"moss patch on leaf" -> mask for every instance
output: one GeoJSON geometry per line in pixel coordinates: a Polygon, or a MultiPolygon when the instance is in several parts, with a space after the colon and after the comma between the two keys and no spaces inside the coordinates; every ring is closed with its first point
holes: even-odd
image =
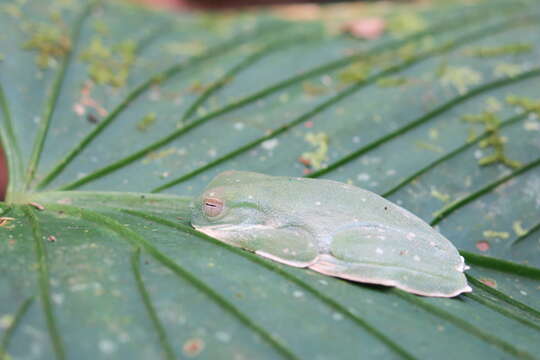
{"type": "Polygon", "coordinates": [[[58,62],[62,58],[70,51],[72,46],[70,37],[66,34],[69,33],[62,26],[43,23],[29,23],[24,26],[25,32],[29,34],[29,38],[23,45],[23,49],[36,51],[37,53],[35,60],[39,68],[44,69],[54,67],[58,62]]]}
{"type": "Polygon", "coordinates": [[[535,100],[531,98],[512,95],[508,95],[510,96],[507,96],[506,101],[508,104],[517,106],[521,108],[525,111],[527,112],[531,112],[535,113],[540,116],[540,98],[539,100],[535,100]]]}
{"type": "Polygon", "coordinates": [[[425,29],[428,25],[425,19],[418,14],[414,12],[407,12],[403,11],[389,18],[387,25],[388,29],[391,34],[399,36],[403,36],[420,31],[425,29]]]}
{"type": "Polygon", "coordinates": [[[388,76],[390,77],[385,77],[381,79],[380,79],[375,83],[380,87],[386,88],[389,87],[397,87],[406,85],[409,81],[406,77],[402,76],[388,76]]]}
{"type": "Polygon", "coordinates": [[[498,46],[485,46],[471,47],[465,50],[464,53],[469,56],[484,58],[489,57],[494,57],[508,55],[513,55],[532,52],[534,48],[532,44],[526,43],[516,43],[514,44],[506,44],[498,46]]]}
{"type": "Polygon", "coordinates": [[[329,139],[328,135],[322,132],[316,133],[312,133],[310,132],[305,135],[304,139],[309,143],[316,148],[314,151],[309,152],[305,152],[301,155],[300,162],[307,165],[316,170],[321,169],[324,161],[328,160],[328,147],[329,139]]]}
{"type": "Polygon", "coordinates": [[[470,123],[480,124],[483,125],[488,135],[486,138],[479,142],[479,148],[492,148],[493,152],[489,155],[483,157],[478,160],[479,165],[484,166],[499,163],[514,169],[523,165],[519,162],[508,158],[505,152],[506,139],[500,135],[500,127],[501,121],[497,115],[490,111],[486,111],[476,115],[465,115],[462,119],[470,123]]]}
{"type": "Polygon", "coordinates": [[[471,68],[467,67],[446,66],[439,72],[441,80],[441,83],[446,86],[452,86],[457,90],[459,94],[464,94],[472,86],[477,85],[481,83],[483,78],[481,73],[476,71],[471,68]]]}
{"type": "Polygon", "coordinates": [[[139,131],[146,131],[149,127],[153,125],[157,119],[157,117],[155,113],[150,113],[145,116],[138,122],[136,126],[139,131]]]}
{"type": "Polygon", "coordinates": [[[357,62],[350,65],[338,74],[338,78],[341,82],[346,84],[358,82],[363,81],[369,76],[372,70],[372,65],[366,61],[357,62]]]}
{"type": "Polygon", "coordinates": [[[81,53],[81,60],[88,64],[88,71],[92,80],[98,84],[105,85],[109,85],[115,87],[123,87],[126,83],[129,75],[129,71],[131,66],[135,60],[136,43],[132,40],[126,40],[110,47],[103,44],[101,38],[95,36],[87,48],[81,53]]]}

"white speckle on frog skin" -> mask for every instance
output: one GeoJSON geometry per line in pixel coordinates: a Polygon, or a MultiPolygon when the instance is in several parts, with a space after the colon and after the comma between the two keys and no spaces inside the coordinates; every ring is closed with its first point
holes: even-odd
{"type": "Polygon", "coordinates": [[[316,204],[315,205],[319,206],[322,204],[320,203],[322,202],[318,201],[314,203],[316,204]]]}
{"type": "Polygon", "coordinates": [[[392,169],[390,169],[386,171],[386,175],[388,176],[392,176],[396,174],[396,170],[392,169]]]}
{"type": "Polygon", "coordinates": [[[384,253],[382,249],[378,248],[377,247],[376,252],[377,254],[382,255],[384,253]]]}
{"type": "Polygon", "coordinates": [[[415,255],[413,259],[414,259],[414,260],[419,262],[421,260],[419,256],[417,255],[415,255]]]}
{"type": "Polygon", "coordinates": [[[380,235],[376,237],[380,240],[384,240],[387,238],[384,236],[380,235]]]}
{"type": "Polygon", "coordinates": [[[216,193],[213,192],[209,193],[209,196],[215,196],[215,194],[216,193]]]}
{"type": "Polygon", "coordinates": [[[238,131],[240,131],[244,129],[245,125],[242,123],[238,122],[234,124],[234,129],[238,131]]]}
{"type": "Polygon", "coordinates": [[[212,148],[208,150],[208,155],[213,158],[217,156],[217,150],[214,148],[212,148]]]}
{"type": "Polygon", "coordinates": [[[284,248],[283,251],[283,253],[289,253],[289,249],[288,248],[284,248]]]}
{"type": "Polygon", "coordinates": [[[408,240],[413,240],[416,236],[414,233],[410,232],[406,235],[406,236],[408,240]]]}
{"type": "Polygon", "coordinates": [[[277,139],[271,139],[264,141],[261,145],[261,147],[266,150],[270,151],[272,150],[279,145],[279,140],[277,139]]]}
{"type": "Polygon", "coordinates": [[[360,143],[360,137],[356,136],[355,135],[352,139],[352,142],[356,144],[360,143]]]}
{"type": "Polygon", "coordinates": [[[332,317],[334,320],[339,321],[343,319],[343,315],[339,313],[334,313],[332,316],[332,317]]]}
{"type": "Polygon", "coordinates": [[[520,290],[520,294],[524,296],[527,296],[528,294],[526,291],[522,290],[520,290]]]}
{"type": "Polygon", "coordinates": [[[302,296],[305,294],[302,294],[304,293],[298,290],[297,290],[293,292],[293,296],[296,298],[304,297],[302,296]]]}
{"type": "Polygon", "coordinates": [[[248,199],[253,199],[253,196],[252,195],[248,195],[248,199]]]}

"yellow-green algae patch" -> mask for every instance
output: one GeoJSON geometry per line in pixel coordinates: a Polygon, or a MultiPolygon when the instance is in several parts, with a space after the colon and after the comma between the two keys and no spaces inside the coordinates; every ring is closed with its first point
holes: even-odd
{"type": "Polygon", "coordinates": [[[489,57],[494,57],[508,55],[513,55],[532,52],[534,48],[532,44],[526,43],[516,43],[514,44],[506,44],[498,46],[484,46],[470,47],[465,50],[464,53],[469,56],[484,58],[489,57]]]}
{"type": "Polygon", "coordinates": [[[301,155],[301,159],[305,162],[309,164],[313,169],[317,170],[322,168],[322,164],[328,159],[328,147],[329,139],[328,135],[322,132],[316,133],[312,133],[310,132],[305,135],[304,139],[309,143],[316,148],[314,151],[309,152],[305,152],[301,155]]]}
{"type": "Polygon", "coordinates": [[[36,63],[39,68],[44,69],[54,67],[58,62],[63,57],[70,51],[72,46],[70,37],[66,34],[68,33],[63,26],[44,23],[28,23],[23,26],[23,30],[29,35],[29,39],[22,45],[23,49],[36,51],[37,53],[35,60],[36,63]]]}
{"type": "Polygon", "coordinates": [[[81,60],[88,64],[88,71],[92,80],[98,84],[109,85],[115,87],[122,87],[126,84],[131,66],[135,62],[136,43],[132,40],[126,40],[112,46],[105,46],[100,37],[94,37],[87,48],[81,53],[81,60]]]}
{"type": "Polygon", "coordinates": [[[469,122],[483,125],[488,135],[486,138],[479,142],[479,148],[492,148],[493,152],[489,155],[483,157],[478,160],[479,165],[484,166],[499,163],[512,168],[518,168],[523,165],[518,161],[508,158],[505,153],[505,140],[500,133],[500,127],[501,121],[498,116],[492,112],[487,111],[476,115],[467,115],[463,116],[463,120],[469,122]]]}

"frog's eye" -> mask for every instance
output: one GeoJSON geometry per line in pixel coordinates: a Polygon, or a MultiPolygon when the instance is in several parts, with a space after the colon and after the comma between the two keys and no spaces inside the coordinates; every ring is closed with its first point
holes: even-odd
{"type": "Polygon", "coordinates": [[[203,202],[203,210],[205,214],[209,217],[215,217],[219,215],[220,215],[223,210],[224,206],[223,201],[220,200],[215,198],[205,198],[203,202]]]}

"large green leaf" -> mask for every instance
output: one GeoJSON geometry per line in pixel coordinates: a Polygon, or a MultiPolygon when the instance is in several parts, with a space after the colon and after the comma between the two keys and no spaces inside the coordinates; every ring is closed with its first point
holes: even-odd
{"type": "Polygon", "coordinates": [[[322,20],[305,23],[283,20],[271,14],[201,15],[169,15],[120,4],[74,1],[0,1],[0,137],[8,158],[10,180],[7,201],[1,204],[0,251],[0,357],[17,359],[174,358],[244,359],[283,358],[321,359],[396,358],[537,358],[539,353],[540,310],[540,176],[539,106],[540,82],[540,7],[536,1],[456,2],[434,5],[350,5],[322,13],[322,20]],[[252,170],[271,174],[333,178],[379,192],[431,222],[461,250],[471,267],[469,279],[474,292],[454,299],[423,298],[387,288],[352,283],[285,266],[227,246],[189,227],[190,196],[201,190],[212,176],[225,169],[252,170]],[[345,14],[352,18],[367,15],[385,17],[389,30],[382,38],[367,42],[328,30],[336,27],[335,17],[345,14]],[[297,160],[310,161],[312,170],[297,160]]]}

